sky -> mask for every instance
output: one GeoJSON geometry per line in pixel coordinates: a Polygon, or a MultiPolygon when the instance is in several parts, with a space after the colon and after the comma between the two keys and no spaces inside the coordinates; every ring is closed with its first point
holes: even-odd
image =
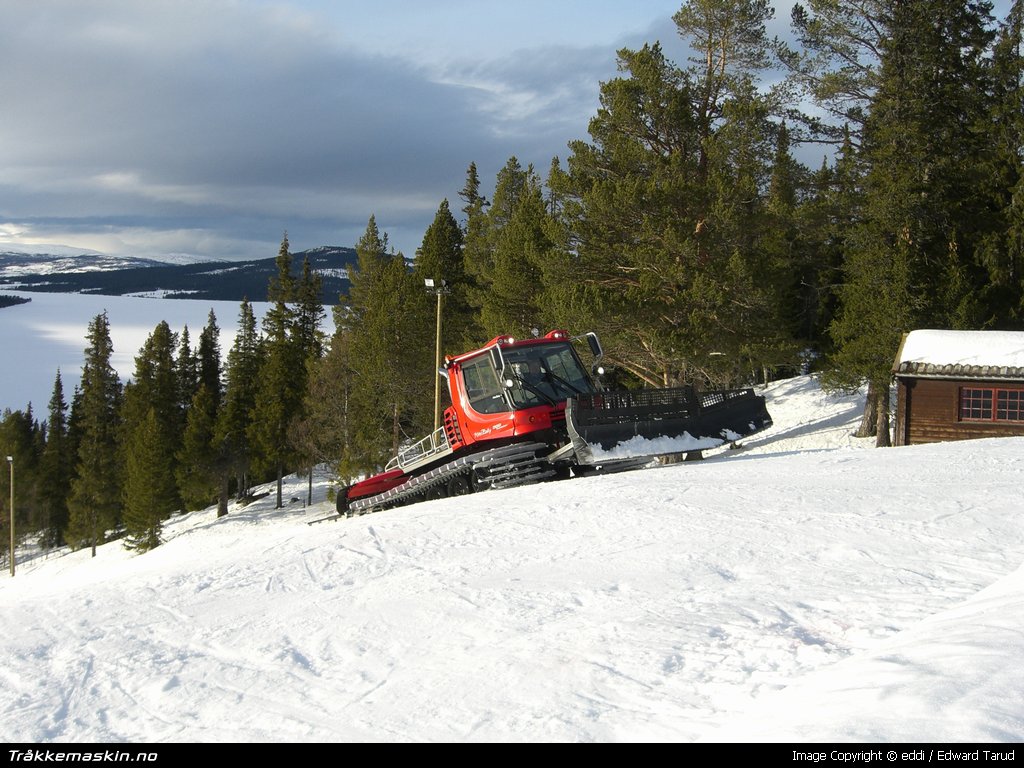
{"type": "Polygon", "coordinates": [[[354,245],[373,214],[395,248],[412,257],[443,198],[457,212],[469,162],[476,162],[485,188],[512,155],[544,172],[553,156],[565,157],[567,141],[586,136],[586,123],[596,108],[599,82],[615,75],[615,50],[675,33],[670,18],[679,5],[671,0],[527,2],[518,3],[290,0],[259,2],[231,0],[51,0],[8,0],[0,36],[0,243],[57,243],[140,257],[176,253],[222,258],[273,255],[286,229],[294,250],[325,244],[354,245]]]}
{"type": "MultiPolygon", "coordinates": [[[[469,162],[475,162],[486,194],[497,172],[512,155],[545,174],[553,156],[566,160],[569,141],[587,138],[587,122],[596,112],[600,82],[616,76],[616,50],[661,40],[669,57],[683,64],[687,54],[671,20],[680,0],[578,0],[503,2],[380,0],[373,3],[321,0],[5,0],[0,45],[0,246],[16,244],[62,244],[116,254],[156,257],[169,254],[228,259],[273,256],[285,230],[295,251],[324,244],[353,246],[373,214],[395,248],[411,258],[443,199],[457,212],[469,162]]],[[[790,1],[774,0],[777,11],[768,33],[786,36],[790,1]]]]}
{"type": "MultiPolygon", "coordinates": [[[[212,509],[175,517],[164,527],[166,543],[144,556],[128,553],[119,541],[77,553],[21,551],[16,576],[0,571],[0,741],[35,745],[248,742],[747,742],[792,745],[758,753],[792,762],[792,748],[855,755],[871,744],[926,744],[928,749],[959,752],[980,748],[1005,754],[1024,741],[1024,519],[1019,513],[1024,437],[881,449],[852,437],[864,396],[826,396],[810,377],[773,382],[764,393],[775,425],[733,450],[709,451],[707,460],[437,500],[354,518],[306,525],[332,512],[319,477],[312,507],[296,499],[276,513],[268,496],[217,519],[212,509]]],[[[304,480],[290,477],[285,498],[304,499],[304,480]]]]}

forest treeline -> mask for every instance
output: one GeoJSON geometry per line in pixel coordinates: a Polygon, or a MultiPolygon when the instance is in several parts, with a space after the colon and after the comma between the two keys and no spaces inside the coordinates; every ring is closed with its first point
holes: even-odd
{"type": "MultiPolygon", "coordinates": [[[[882,445],[888,438],[890,368],[902,334],[915,328],[1021,329],[1024,310],[1024,62],[1021,32],[1024,0],[1015,0],[1003,19],[983,0],[809,0],[792,8],[792,44],[767,37],[768,0],[688,0],[672,18],[693,56],[680,65],[667,58],[658,42],[618,53],[619,75],[600,85],[600,105],[583,138],[542,172],[511,157],[497,175],[489,200],[471,162],[456,211],[443,200],[410,265],[370,215],[347,296],[334,307],[334,334],[325,339],[315,270],[294,268],[285,236],[267,295],[270,307],[259,328],[247,301],[241,304],[239,332],[223,360],[213,313],[196,344],[161,322],[138,353],[134,375],[123,388],[110,365],[110,334],[104,314],[90,324],[81,385],[67,401],[58,375],[45,419],[28,410],[4,412],[0,443],[20,472],[16,510],[20,531],[42,531],[47,543],[92,546],[120,534],[128,546],[145,549],[159,544],[161,521],[174,512],[245,497],[254,483],[327,463],[345,480],[380,466],[405,441],[428,433],[433,419],[435,296],[424,289],[424,279],[445,280],[443,350],[457,355],[495,336],[558,328],[598,331],[620,383],[629,386],[727,386],[760,382],[785,373],[814,369],[834,389],[869,385],[870,423],[882,445]],[[821,165],[797,162],[795,147],[821,147],[821,165]]],[[[6,505],[7,479],[0,472],[0,497],[6,505]]]]}

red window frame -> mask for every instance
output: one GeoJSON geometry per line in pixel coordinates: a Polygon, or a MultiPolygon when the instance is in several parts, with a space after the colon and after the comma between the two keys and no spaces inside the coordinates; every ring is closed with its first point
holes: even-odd
{"type": "Polygon", "coordinates": [[[998,422],[1019,423],[1024,422],[1024,389],[1017,388],[977,387],[959,387],[959,420],[963,422],[998,422]]]}

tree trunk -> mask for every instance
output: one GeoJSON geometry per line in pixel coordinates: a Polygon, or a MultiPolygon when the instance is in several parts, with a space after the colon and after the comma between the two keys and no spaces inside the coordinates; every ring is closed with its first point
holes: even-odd
{"type": "Polygon", "coordinates": [[[891,447],[890,432],[890,390],[888,386],[878,388],[877,404],[876,435],[876,447],[891,447]]]}
{"type": "Polygon", "coordinates": [[[311,506],[313,502],[313,467],[311,466],[309,473],[308,487],[307,502],[307,506],[311,506]]]}
{"type": "Polygon", "coordinates": [[[399,451],[401,430],[400,432],[400,423],[399,406],[396,402],[393,409],[392,438],[392,456],[397,456],[399,451]]]}
{"type": "Polygon", "coordinates": [[[854,434],[855,437],[867,437],[876,436],[878,420],[878,391],[873,381],[869,382],[865,406],[860,424],[857,430],[854,434]]]}
{"type": "Polygon", "coordinates": [[[220,489],[218,497],[218,508],[217,517],[222,517],[228,515],[228,509],[229,487],[230,479],[228,473],[224,473],[221,478],[220,489]]]}
{"type": "Polygon", "coordinates": [[[282,492],[283,482],[283,466],[279,462],[277,469],[276,501],[275,509],[279,509],[283,508],[282,492]]]}

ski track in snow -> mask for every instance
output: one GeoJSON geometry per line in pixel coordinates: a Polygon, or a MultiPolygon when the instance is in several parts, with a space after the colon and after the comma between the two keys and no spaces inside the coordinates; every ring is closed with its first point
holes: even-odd
{"type": "MultiPolygon", "coordinates": [[[[165,529],[166,544],[143,556],[128,554],[119,544],[23,563],[16,578],[0,580],[0,736],[10,742],[509,741],[880,740],[1020,740],[1024,735],[1019,666],[1024,522],[1018,514],[1024,440],[1006,439],[875,451],[849,434],[860,413],[857,398],[828,397],[805,377],[768,388],[773,429],[697,462],[441,500],[340,521],[305,525],[331,511],[320,484],[318,504],[273,511],[271,495],[218,520],[212,510],[174,518],[165,529]]],[[[303,496],[306,481],[297,478],[285,497],[303,496]]]]}

